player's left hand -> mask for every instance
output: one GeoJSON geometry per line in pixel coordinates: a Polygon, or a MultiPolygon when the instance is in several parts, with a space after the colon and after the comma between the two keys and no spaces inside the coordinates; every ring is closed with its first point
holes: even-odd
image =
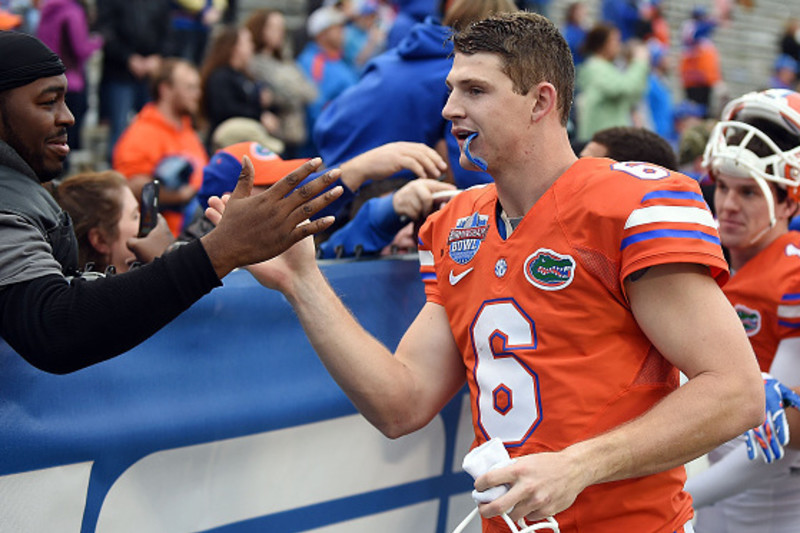
{"type": "Polygon", "coordinates": [[[790,389],[775,379],[769,373],[762,373],[766,396],[766,419],[762,425],[747,431],[745,435],[749,460],[755,460],[758,450],[763,460],[769,464],[784,457],[784,447],[788,444],[790,437],[788,423],[785,412],[785,407],[793,407],[800,410],[800,397],[790,389]]]}
{"type": "Polygon", "coordinates": [[[578,495],[587,485],[586,472],[581,472],[565,450],[561,452],[532,454],[517,458],[516,462],[508,466],[488,471],[476,480],[475,489],[481,492],[493,487],[505,484],[509,486],[508,492],[489,503],[479,503],[480,514],[487,519],[508,512],[509,516],[515,523],[524,518],[530,522],[542,520],[570,507],[578,495]]]}

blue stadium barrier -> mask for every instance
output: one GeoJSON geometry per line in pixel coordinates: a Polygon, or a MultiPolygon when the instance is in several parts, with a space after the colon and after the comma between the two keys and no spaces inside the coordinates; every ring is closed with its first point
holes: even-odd
{"type": "MultiPolygon", "coordinates": [[[[447,533],[472,509],[471,480],[459,466],[473,438],[466,391],[459,393],[427,427],[409,436],[389,441],[359,415],[315,356],[290,306],[280,294],[262,288],[243,270],[228,275],[223,284],[142,345],[115,359],[62,377],[35,370],[0,340],[0,531],[81,533],[267,532],[384,532],[447,533]]],[[[414,256],[382,260],[320,263],[327,277],[356,317],[374,335],[393,350],[425,300],[414,256]]]]}

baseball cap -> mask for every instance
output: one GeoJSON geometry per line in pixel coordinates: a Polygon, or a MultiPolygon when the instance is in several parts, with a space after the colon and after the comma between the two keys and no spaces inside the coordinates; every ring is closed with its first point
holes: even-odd
{"type": "Polygon", "coordinates": [[[312,38],[315,37],[327,29],[334,26],[345,24],[347,19],[345,14],[338,8],[331,6],[323,6],[312,12],[307,21],[307,32],[312,38]]]}
{"type": "Polygon", "coordinates": [[[253,141],[258,143],[272,151],[278,153],[282,153],[285,148],[285,144],[281,140],[271,136],[260,122],[254,119],[243,117],[233,117],[222,122],[214,131],[212,138],[212,150],[218,150],[231,145],[247,141],[253,141]]]}
{"type": "Polygon", "coordinates": [[[285,160],[264,146],[256,142],[241,142],[219,150],[213,155],[203,171],[203,182],[197,196],[204,210],[208,205],[208,199],[212,196],[219,196],[233,191],[235,187],[242,169],[242,159],[244,155],[248,156],[253,164],[255,173],[254,180],[254,186],[269,186],[275,183],[310,159],[299,159],[285,160]]]}
{"type": "Polygon", "coordinates": [[[374,14],[378,12],[378,5],[376,0],[354,0],[354,12],[361,16],[365,16],[374,14]]]}
{"type": "Polygon", "coordinates": [[[785,54],[780,54],[776,59],[774,65],[774,70],[777,71],[787,69],[794,71],[798,71],[798,64],[796,60],[790,56],[785,54]]]}

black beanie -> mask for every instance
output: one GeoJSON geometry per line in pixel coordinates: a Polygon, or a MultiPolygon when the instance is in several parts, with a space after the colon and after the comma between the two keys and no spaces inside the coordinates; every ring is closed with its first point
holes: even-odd
{"type": "Polygon", "coordinates": [[[59,57],[43,43],[38,39],[28,34],[11,31],[0,31],[0,92],[23,86],[41,78],[62,75],[65,71],[65,66],[59,57]]]}

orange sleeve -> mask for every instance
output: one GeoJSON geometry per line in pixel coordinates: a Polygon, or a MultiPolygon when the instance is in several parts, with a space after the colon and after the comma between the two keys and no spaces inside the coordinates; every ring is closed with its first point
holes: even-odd
{"type": "Polygon", "coordinates": [[[651,187],[641,188],[638,204],[625,218],[620,246],[621,261],[620,284],[630,274],[640,269],[667,263],[696,263],[708,266],[712,276],[720,286],[728,280],[727,264],[722,253],[720,241],[713,216],[705,202],[696,182],[682,175],[670,173],[662,179],[645,183],[651,187]]]}
{"type": "Polygon", "coordinates": [[[435,255],[433,252],[433,242],[435,230],[435,220],[439,218],[439,213],[434,213],[428,217],[419,230],[418,239],[418,250],[420,265],[420,275],[423,282],[427,301],[444,305],[437,281],[437,275],[435,265],[435,255]]]}

